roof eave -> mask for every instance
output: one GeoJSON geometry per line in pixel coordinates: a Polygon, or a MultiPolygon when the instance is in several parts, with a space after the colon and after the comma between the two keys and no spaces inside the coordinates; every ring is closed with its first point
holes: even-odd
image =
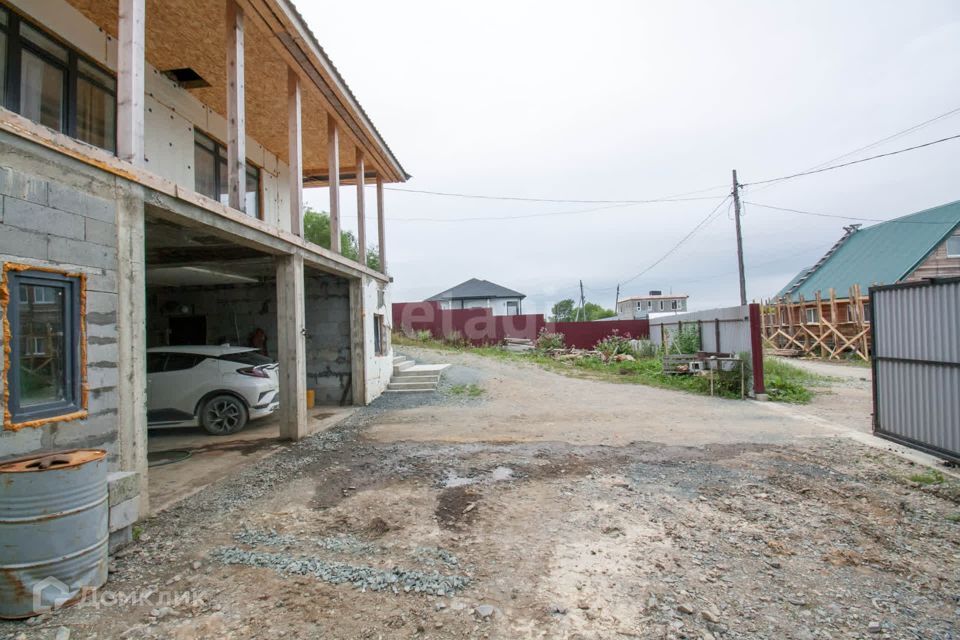
{"type": "MultiPolygon", "coordinates": [[[[286,33],[292,40],[282,42],[289,49],[292,45],[299,49],[303,55],[319,65],[320,69],[331,81],[338,96],[365,131],[365,137],[377,146],[381,156],[390,167],[393,173],[389,182],[404,182],[412,177],[406,172],[369,117],[331,60],[326,54],[301,14],[290,0],[259,0],[282,13],[281,23],[286,33]],[[291,25],[295,31],[291,32],[291,25]]],[[[295,52],[290,52],[297,58],[295,52]]]]}

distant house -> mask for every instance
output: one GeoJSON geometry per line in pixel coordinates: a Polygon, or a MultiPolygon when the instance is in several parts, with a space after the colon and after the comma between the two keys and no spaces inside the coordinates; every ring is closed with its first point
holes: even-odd
{"type": "Polygon", "coordinates": [[[518,292],[488,281],[473,278],[431,297],[426,300],[439,302],[442,309],[455,309],[486,308],[491,309],[494,315],[522,315],[522,300],[527,296],[518,292]]]}
{"type": "Polygon", "coordinates": [[[652,315],[678,313],[687,311],[688,294],[662,294],[662,291],[654,290],[643,296],[632,296],[617,301],[617,320],[645,319],[652,315]]]}
{"type": "Polygon", "coordinates": [[[849,352],[866,360],[870,351],[869,325],[871,320],[868,293],[870,286],[922,280],[930,278],[960,276],[960,201],[863,228],[859,225],[844,227],[844,234],[816,264],[803,270],[781,289],[764,309],[764,333],[770,347],[834,358],[849,352]]]}

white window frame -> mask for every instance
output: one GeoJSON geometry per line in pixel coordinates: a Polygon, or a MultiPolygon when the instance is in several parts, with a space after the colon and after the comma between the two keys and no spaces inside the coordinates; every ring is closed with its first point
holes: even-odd
{"type": "Polygon", "coordinates": [[[945,249],[948,258],[960,258],[960,235],[954,235],[947,238],[945,249]],[[954,245],[952,249],[950,244],[954,245]]]}
{"type": "Polygon", "coordinates": [[[818,324],[816,314],[817,309],[813,308],[805,308],[805,324],[818,324]]]}

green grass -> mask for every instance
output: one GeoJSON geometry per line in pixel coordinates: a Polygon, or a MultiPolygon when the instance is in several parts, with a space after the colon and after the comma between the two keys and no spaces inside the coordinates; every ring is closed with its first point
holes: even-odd
{"type": "Polygon", "coordinates": [[[484,389],[475,384],[461,384],[452,386],[449,390],[450,394],[459,396],[463,395],[474,398],[479,397],[485,393],[484,389]]]}
{"type": "Polygon", "coordinates": [[[951,514],[946,517],[947,520],[954,523],[960,523],[960,513],[955,513],[957,514],[951,514]]]}
{"type": "Polygon", "coordinates": [[[813,373],[779,359],[764,358],[764,374],[766,390],[770,399],[776,401],[798,404],[805,404],[810,402],[812,398],[810,387],[822,386],[830,382],[831,378],[813,373]]]}
{"type": "Polygon", "coordinates": [[[928,469],[927,471],[909,476],[910,481],[926,486],[933,485],[938,485],[944,483],[945,479],[944,475],[940,471],[933,469],[928,469]]]}
{"type": "MultiPolygon", "coordinates": [[[[414,346],[461,353],[465,352],[495,359],[529,363],[567,376],[600,380],[613,383],[638,384],[660,388],[680,390],[702,395],[710,395],[710,380],[707,376],[685,375],[665,375],[662,370],[662,360],[658,357],[645,358],[617,363],[607,363],[596,357],[588,357],[575,360],[559,360],[534,351],[522,353],[508,351],[497,346],[486,346],[476,347],[450,344],[432,339],[411,339],[401,334],[394,334],[393,344],[399,346],[414,346]]],[[[774,401],[802,404],[809,403],[813,395],[808,387],[824,385],[832,379],[812,373],[776,359],[764,359],[765,378],[768,396],[774,401]]],[[[730,398],[740,398],[740,373],[720,373],[715,381],[715,395],[730,398]]]]}

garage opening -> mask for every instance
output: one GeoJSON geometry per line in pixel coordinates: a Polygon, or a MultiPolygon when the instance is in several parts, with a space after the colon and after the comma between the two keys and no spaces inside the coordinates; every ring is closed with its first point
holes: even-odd
{"type": "MultiPolygon", "coordinates": [[[[239,243],[228,234],[208,229],[182,226],[148,207],[145,228],[148,445],[150,499],[153,510],[158,512],[235,470],[238,465],[264,458],[282,445],[279,415],[278,313],[275,256],[239,243]]],[[[347,279],[310,269],[305,276],[308,386],[313,404],[307,409],[308,433],[318,431],[341,418],[350,397],[351,376],[349,290],[347,279]]]]}

